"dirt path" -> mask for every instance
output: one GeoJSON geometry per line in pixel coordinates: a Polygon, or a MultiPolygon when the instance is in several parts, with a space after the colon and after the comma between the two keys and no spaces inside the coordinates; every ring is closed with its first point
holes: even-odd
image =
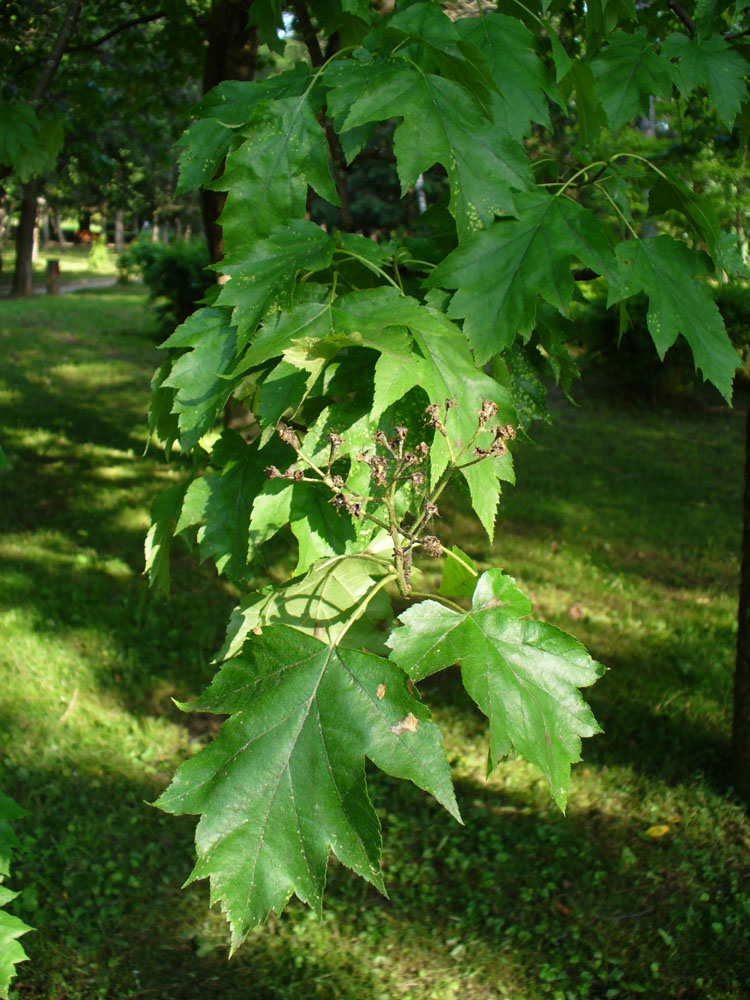
{"type": "MultiPolygon", "coordinates": [[[[60,294],[82,291],[88,289],[94,289],[110,287],[117,283],[117,276],[106,276],[106,277],[87,279],[76,282],[69,282],[61,283],[60,288],[60,294]]],[[[47,294],[46,287],[42,285],[34,288],[34,295],[47,294]]]]}

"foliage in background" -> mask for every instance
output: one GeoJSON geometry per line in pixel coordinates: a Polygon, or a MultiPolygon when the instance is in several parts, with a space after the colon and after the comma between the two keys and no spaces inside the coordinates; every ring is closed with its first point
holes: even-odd
{"type": "Polygon", "coordinates": [[[209,260],[204,241],[180,241],[170,244],[162,244],[143,236],[131,244],[127,250],[118,257],[118,269],[121,279],[125,281],[132,275],[140,276],[149,290],[151,301],[155,303],[163,332],[173,329],[175,325],[185,321],[192,313],[214,282],[214,277],[208,269],[209,260]]]}
{"type": "Polygon", "coordinates": [[[10,984],[15,975],[16,966],[28,958],[18,939],[32,929],[17,917],[7,912],[5,906],[19,895],[4,884],[10,874],[12,855],[20,844],[11,824],[26,814],[12,799],[0,792],[0,997],[7,997],[10,984]]]}
{"type": "MultiPolygon", "coordinates": [[[[225,193],[223,284],[165,343],[166,359],[154,378],[150,429],[158,439],[192,457],[190,476],[156,497],[146,562],[156,586],[167,586],[170,538],[182,535],[241,590],[211,687],[190,707],[229,717],[211,743],[184,765],[158,803],[169,812],[198,814],[196,879],[206,877],[231,924],[233,950],[270,911],[279,913],[293,893],[319,911],[330,853],[382,890],[380,828],[366,791],[364,757],[392,776],[409,779],[459,817],[440,735],[415,685],[460,660],[464,689],[489,719],[488,773],[513,751],[539,767],[558,806],[565,808],[571,763],[579,759],[581,738],[599,730],[579,691],[602,672],[576,640],[547,623],[530,620],[531,603],[499,568],[478,572],[466,552],[443,543],[438,502],[455,475],[491,541],[502,482],[514,481],[509,443],[546,412],[544,373],[568,388],[576,368],[566,346],[575,281],[599,277],[611,306],[648,296],[647,327],[660,357],[683,335],[702,374],[729,401],[737,359],[706,278],[744,270],[738,248],[695,192],[662,166],[633,151],[619,131],[649,110],[649,98],[704,91],[729,125],[747,100],[744,7],[700,8],[689,25],[676,13],[615,4],[574,9],[576,30],[568,34],[569,6],[552,1],[531,15],[524,7],[451,18],[435,3],[403,3],[382,19],[365,3],[311,3],[293,9],[310,60],[254,83],[226,81],[204,97],[182,145],[180,189],[206,185],[225,193]],[[395,232],[378,244],[355,232],[348,169],[383,146],[376,129],[396,120],[390,151],[404,198],[431,169],[445,176],[448,194],[421,217],[418,231],[395,232]],[[277,534],[292,532],[298,561],[289,578],[258,592],[253,580],[277,534]],[[651,216],[679,211],[700,252],[666,228],[638,233],[630,205],[648,184],[651,216]],[[540,152],[538,136],[554,129],[550,108],[576,109],[577,145],[540,152]],[[418,553],[441,560],[442,584],[435,594],[414,566],[418,553]],[[250,410],[244,426],[215,431],[230,398],[250,410]],[[311,190],[329,205],[326,230],[307,218],[311,190]]],[[[283,47],[281,5],[252,7],[262,41],[283,47]]]]}
{"type": "MultiPolygon", "coordinates": [[[[617,310],[607,309],[606,297],[593,291],[582,302],[574,304],[573,315],[578,341],[588,359],[600,367],[631,396],[654,400],[665,395],[695,394],[700,392],[701,383],[694,370],[693,358],[687,344],[680,339],[669,352],[661,365],[654,365],[654,346],[647,327],[648,299],[644,296],[635,296],[628,304],[627,326],[623,328],[622,318],[617,310]]],[[[743,364],[743,376],[750,376],[750,291],[744,283],[718,285],[714,290],[714,298],[724,321],[729,337],[743,364]]]]}

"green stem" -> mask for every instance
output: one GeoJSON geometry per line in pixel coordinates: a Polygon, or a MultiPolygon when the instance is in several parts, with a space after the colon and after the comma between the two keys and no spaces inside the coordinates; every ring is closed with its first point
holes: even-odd
{"type": "Polygon", "coordinates": [[[442,595],[413,590],[410,595],[412,597],[416,597],[437,600],[458,611],[462,614],[466,614],[465,609],[450,599],[442,595]]]}
{"type": "Polygon", "coordinates": [[[336,249],[336,253],[343,254],[353,259],[357,260],[373,272],[378,274],[392,285],[402,294],[404,294],[403,289],[387,272],[366,258],[346,248],[341,247],[336,249]]]}
{"type": "Polygon", "coordinates": [[[563,183],[559,190],[555,193],[554,197],[556,198],[564,194],[568,187],[571,186],[578,177],[585,174],[594,167],[602,167],[606,168],[609,164],[605,161],[596,161],[581,168],[572,175],[567,181],[563,183]]]}
{"type": "Polygon", "coordinates": [[[609,193],[604,186],[597,182],[594,186],[606,197],[616,212],[622,220],[627,229],[631,232],[635,239],[639,239],[639,236],[623,212],[609,193]]]}
{"type": "Polygon", "coordinates": [[[461,557],[457,555],[457,554],[441,545],[443,555],[450,557],[464,568],[464,569],[477,579],[479,577],[479,573],[461,557]]]}

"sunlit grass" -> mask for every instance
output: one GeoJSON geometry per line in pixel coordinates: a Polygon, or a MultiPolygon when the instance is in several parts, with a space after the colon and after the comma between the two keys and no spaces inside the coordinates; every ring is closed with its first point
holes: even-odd
{"type": "MultiPolygon", "coordinates": [[[[79,245],[62,248],[52,244],[48,249],[39,251],[36,259],[32,264],[34,286],[45,287],[47,260],[58,260],[60,265],[60,283],[84,281],[104,277],[114,277],[117,272],[117,253],[108,249],[106,258],[100,258],[99,266],[92,267],[89,246],[79,245]]],[[[2,269],[0,273],[0,293],[10,288],[15,261],[15,250],[8,245],[2,252],[2,269]]]]}
{"type": "MultiPolygon", "coordinates": [[[[189,700],[207,684],[233,594],[179,547],[170,603],[154,599],[142,579],[142,543],[152,496],[177,475],[153,451],[143,457],[148,381],[158,360],[153,323],[140,292],[118,290],[6,304],[0,314],[2,444],[14,466],[0,481],[0,747],[0,786],[28,808],[14,885],[25,887],[16,912],[39,930],[25,940],[32,961],[21,967],[16,1000],[168,998],[317,998],[577,1000],[632,997],[743,1000],[750,994],[746,947],[750,916],[750,824],[728,789],[727,772],[742,486],[742,420],[739,412],[621,407],[594,393],[578,410],[559,404],[554,425],[537,430],[537,443],[516,448],[519,486],[506,490],[493,551],[457,496],[442,506],[441,539],[461,545],[482,567],[500,563],[533,597],[535,614],[577,635],[609,669],[589,694],[605,734],[585,742],[583,763],[574,768],[567,816],[556,811],[536,769],[513,759],[486,780],[487,728],[452,671],[419,685],[443,730],[465,825],[457,825],[420,791],[370,770],[371,793],[383,825],[387,899],[332,862],[323,922],[297,903],[256,931],[229,964],[225,919],[208,908],[205,883],[179,889],[191,870],[194,821],[165,816],[149,807],[180,761],[206,743],[216,726],[211,718],[181,715],[171,699],[189,700]]],[[[439,563],[423,563],[428,586],[438,582],[439,563]]]]}

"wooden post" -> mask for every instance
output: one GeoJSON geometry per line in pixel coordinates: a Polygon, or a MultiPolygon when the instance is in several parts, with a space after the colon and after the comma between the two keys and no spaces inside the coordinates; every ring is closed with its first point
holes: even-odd
{"type": "Polygon", "coordinates": [[[60,293],[60,264],[58,259],[48,259],[46,273],[46,288],[48,294],[56,295],[60,293]]]}

